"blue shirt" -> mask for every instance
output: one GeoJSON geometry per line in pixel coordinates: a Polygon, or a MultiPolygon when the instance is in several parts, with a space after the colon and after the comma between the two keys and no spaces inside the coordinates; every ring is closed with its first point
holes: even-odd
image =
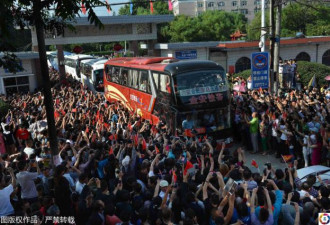
{"type": "Polygon", "coordinates": [[[188,120],[184,120],[182,123],[182,127],[185,129],[193,129],[194,125],[194,124],[193,120],[189,120],[188,122],[188,120]]]}
{"type": "MultiPolygon", "coordinates": [[[[273,206],[274,207],[273,216],[274,221],[274,225],[276,225],[278,224],[278,220],[281,210],[283,197],[283,193],[279,190],[275,190],[276,201],[275,202],[273,206]]],[[[258,206],[255,210],[255,214],[257,218],[259,218],[260,206],[258,206]]]]}
{"type": "Polygon", "coordinates": [[[108,158],[107,158],[103,160],[98,162],[98,165],[97,170],[99,178],[102,179],[104,178],[104,173],[103,169],[108,163],[108,158]]]}

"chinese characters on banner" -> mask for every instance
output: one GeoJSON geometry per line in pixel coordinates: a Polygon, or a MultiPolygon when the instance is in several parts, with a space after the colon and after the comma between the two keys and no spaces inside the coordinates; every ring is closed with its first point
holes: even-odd
{"type": "Polygon", "coordinates": [[[269,83],[269,53],[267,52],[259,52],[255,53],[252,53],[251,69],[252,73],[251,80],[252,78],[252,89],[257,89],[261,88],[264,89],[268,89],[269,83]]]}
{"type": "Polygon", "coordinates": [[[225,98],[224,97],[222,93],[211,93],[211,94],[195,96],[193,96],[190,98],[189,99],[189,104],[192,105],[198,104],[211,103],[217,101],[221,101],[225,98]]]}

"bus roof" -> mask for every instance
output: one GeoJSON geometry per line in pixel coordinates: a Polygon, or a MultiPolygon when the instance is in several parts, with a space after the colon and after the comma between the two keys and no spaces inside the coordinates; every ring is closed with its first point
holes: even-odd
{"type": "Polygon", "coordinates": [[[91,59],[96,58],[90,55],[79,54],[77,55],[68,55],[64,57],[67,58],[68,58],[76,60],[79,58],[79,59],[83,59],[90,58],[91,59]]]}
{"type": "Polygon", "coordinates": [[[127,67],[141,69],[145,69],[155,71],[160,71],[164,72],[165,71],[172,75],[200,69],[211,70],[209,69],[222,70],[224,69],[218,64],[212,61],[206,60],[184,60],[180,61],[174,58],[170,57],[148,57],[130,58],[118,58],[110,59],[106,64],[117,66],[127,67]]]}

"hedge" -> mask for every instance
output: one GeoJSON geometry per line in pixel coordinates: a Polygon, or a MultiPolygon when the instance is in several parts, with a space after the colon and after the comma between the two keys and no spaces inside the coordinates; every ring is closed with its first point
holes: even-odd
{"type": "MultiPolygon", "coordinates": [[[[328,75],[330,75],[330,67],[322,64],[318,63],[304,61],[300,61],[296,63],[298,64],[297,71],[300,75],[302,84],[305,86],[308,85],[309,82],[314,75],[316,76],[316,81],[319,86],[324,85],[327,83],[324,78],[328,75]]],[[[242,77],[246,79],[251,75],[251,70],[249,69],[233,75],[234,77],[238,77],[238,76],[242,77]]]]}

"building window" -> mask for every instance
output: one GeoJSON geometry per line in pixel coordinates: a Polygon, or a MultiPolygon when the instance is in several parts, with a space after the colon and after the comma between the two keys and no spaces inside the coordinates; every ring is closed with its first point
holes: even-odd
{"type": "Polygon", "coordinates": [[[209,9],[211,7],[214,7],[214,2],[209,2],[208,5],[209,9]]]}
{"type": "Polygon", "coordinates": [[[198,5],[199,8],[203,7],[203,3],[199,2],[198,5]]]}
{"type": "Polygon", "coordinates": [[[247,5],[247,1],[242,1],[241,4],[241,6],[246,6],[247,5]]]}
{"type": "Polygon", "coordinates": [[[241,8],[240,13],[245,15],[248,14],[248,10],[246,9],[242,9],[241,8]]]}
{"type": "Polygon", "coordinates": [[[222,7],[225,6],[225,2],[218,2],[218,7],[222,7]]]}
{"type": "Polygon", "coordinates": [[[255,0],[254,3],[254,5],[261,5],[261,1],[259,0],[255,0]]]}
{"type": "Polygon", "coordinates": [[[231,12],[238,13],[238,9],[233,9],[235,10],[231,10],[231,12]]]}
{"type": "Polygon", "coordinates": [[[232,6],[237,6],[237,1],[233,1],[232,4],[232,6]]]}
{"type": "Polygon", "coordinates": [[[203,12],[198,11],[197,14],[197,16],[200,16],[203,12]]]}
{"type": "Polygon", "coordinates": [[[256,13],[260,11],[260,8],[255,7],[254,12],[256,13]]]}
{"type": "Polygon", "coordinates": [[[22,77],[17,77],[3,78],[4,83],[4,87],[7,95],[11,95],[15,93],[25,93],[29,92],[29,77],[27,76],[20,76],[22,77]]]}

